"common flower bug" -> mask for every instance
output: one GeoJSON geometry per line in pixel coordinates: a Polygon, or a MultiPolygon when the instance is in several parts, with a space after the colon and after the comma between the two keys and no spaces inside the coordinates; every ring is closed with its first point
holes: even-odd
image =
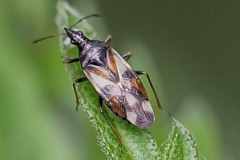
{"type": "MultiPolygon", "coordinates": [[[[102,107],[104,103],[111,109],[113,113],[135,126],[142,129],[149,128],[153,123],[155,119],[153,111],[146,91],[138,75],[144,75],[146,76],[155,96],[157,106],[161,109],[160,103],[155,90],[153,86],[149,76],[147,72],[141,71],[134,71],[131,67],[126,61],[131,57],[131,53],[129,52],[121,56],[119,53],[110,46],[110,42],[113,37],[109,35],[104,41],[94,40],[90,40],[82,33],[84,32],[72,29],[73,27],[84,19],[98,15],[91,15],[77,21],[74,25],[68,28],[64,28],[66,35],[70,40],[70,44],[77,46],[79,53],[79,57],[71,59],[65,59],[64,62],[66,64],[76,63],[80,63],[81,66],[85,74],[85,77],[81,77],[73,81],[73,87],[76,98],[77,104],[78,107],[79,99],[76,89],[76,84],[89,80],[99,94],[99,107],[100,111],[103,115],[107,122],[113,130],[121,143],[123,143],[114,129],[111,125],[104,113],[102,107]]],[[[47,37],[34,41],[34,43],[48,38],[55,37],[52,35],[47,37]]],[[[64,33],[59,35],[65,35],[64,33]]]]}
{"type": "MultiPolygon", "coordinates": [[[[70,39],[71,44],[76,45],[79,51],[79,57],[72,59],[68,59],[63,62],[66,63],[71,63],[80,62],[86,76],[75,80],[73,84],[75,94],[77,94],[75,84],[88,80],[91,82],[95,89],[100,95],[99,101],[101,112],[103,102],[118,116],[126,120],[135,126],[139,128],[147,128],[151,126],[154,121],[154,114],[148,98],[147,93],[141,81],[138,76],[140,74],[144,74],[146,75],[153,90],[155,95],[156,93],[153,87],[149,77],[146,72],[138,71],[134,71],[131,67],[126,61],[131,55],[130,51],[122,56],[119,55],[117,51],[112,48],[109,44],[112,36],[108,36],[104,41],[92,40],[88,39],[81,31],[77,31],[70,28],[64,28],[67,35],[70,39]]],[[[160,107],[159,100],[156,96],[157,102],[160,107]]]]}

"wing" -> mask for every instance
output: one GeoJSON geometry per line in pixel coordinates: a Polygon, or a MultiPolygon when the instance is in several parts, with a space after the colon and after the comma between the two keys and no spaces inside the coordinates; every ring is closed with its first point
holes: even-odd
{"type": "Polygon", "coordinates": [[[114,113],[123,118],[126,119],[125,109],[124,108],[122,104],[123,99],[124,95],[122,88],[118,84],[116,78],[112,75],[113,74],[104,67],[93,65],[88,65],[84,70],[85,74],[89,80],[93,85],[96,90],[104,100],[114,113]]]}
{"type": "Polygon", "coordinates": [[[134,125],[140,128],[148,128],[151,126],[155,119],[152,108],[150,102],[142,98],[140,98],[134,94],[127,92],[125,94],[126,101],[125,106],[125,108],[127,120],[133,124],[134,125]]]}
{"type": "Polygon", "coordinates": [[[107,62],[108,66],[111,71],[119,81],[120,85],[121,84],[128,90],[132,93],[145,99],[146,100],[148,100],[148,97],[145,89],[141,81],[137,75],[133,70],[129,64],[113,49],[110,49],[107,55],[107,62]]]}
{"type": "Polygon", "coordinates": [[[126,61],[113,49],[109,49],[106,53],[106,62],[105,66],[100,66],[92,64],[88,64],[84,70],[85,74],[94,87],[97,91],[114,113],[123,118],[127,120],[134,125],[140,128],[148,128],[154,121],[154,117],[152,108],[148,100],[148,97],[144,87],[137,75],[132,69],[126,61]]]}
{"type": "Polygon", "coordinates": [[[125,109],[127,120],[134,125],[140,128],[148,128],[153,123],[155,119],[151,105],[148,100],[148,97],[145,89],[141,81],[137,75],[130,66],[115,50],[111,49],[110,50],[107,55],[109,56],[107,57],[109,68],[114,75],[116,76],[119,81],[119,84],[121,84],[124,92],[123,91],[124,98],[123,105],[125,109]]]}

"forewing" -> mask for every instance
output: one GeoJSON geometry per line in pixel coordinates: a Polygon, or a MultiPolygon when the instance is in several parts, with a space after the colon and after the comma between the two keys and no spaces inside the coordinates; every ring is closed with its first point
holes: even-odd
{"type": "Polygon", "coordinates": [[[121,85],[125,86],[129,91],[138,96],[140,96],[146,100],[148,100],[148,97],[145,89],[142,83],[137,75],[133,70],[129,64],[113,49],[110,49],[108,53],[108,57],[107,57],[109,68],[114,75],[116,75],[121,85]]]}
{"type": "Polygon", "coordinates": [[[106,60],[107,60],[106,66],[101,66],[90,64],[84,69],[85,74],[94,87],[97,91],[114,113],[127,120],[134,125],[140,128],[149,128],[154,121],[154,116],[152,108],[148,100],[148,97],[144,87],[137,75],[132,69],[126,61],[113,49],[108,49],[107,54],[106,60]]]}
{"type": "Polygon", "coordinates": [[[115,50],[111,49],[108,53],[108,59],[107,57],[109,68],[114,74],[118,78],[119,82],[123,87],[124,93],[123,91],[124,99],[123,104],[125,109],[127,120],[134,125],[140,128],[147,128],[151,126],[155,119],[151,105],[148,100],[148,97],[144,87],[142,83],[137,75],[130,66],[115,50]]]}
{"type": "Polygon", "coordinates": [[[125,110],[122,104],[123,98],[123,92],[122,88],[118,85],[116,78],[111,75],[113,74],[106,69],[102,67],[94,65],[88,65],[84,70],[85,74],[89,80],[93,85],[96,90],[108,105],[114,113],[124,118],[126,118],[125,110]]]}
{"type": "Polygon", "coordinates": [[[121,89],[114,78],[111,75],[105,68],[98,66],[90,65],[84,69],[84,71],[87,77],[93,85],[97,91],[102,97],[105,101],[109,101],[112,96],[120,96],[123,94],[121,89]]]}

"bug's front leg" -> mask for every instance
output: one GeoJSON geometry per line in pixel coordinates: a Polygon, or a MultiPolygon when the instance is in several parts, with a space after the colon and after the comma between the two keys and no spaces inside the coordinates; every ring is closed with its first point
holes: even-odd
{"type": "Polygon", "coordinates": [[[83,78],[79,78],[73,81],[73,87],[76,99],[76,110],[78,110],[79,100],[79,99],[76,88],[76,84],[79,83],[83,82],[88,80],[87,77],[81,77],[83,78]]]}
{"type": "Polygon", "coordinates": [[[106,39],[103,41],[109,44],[112,39],[112,35],[108,35],[106,39]]]}
{"type": "Polygon", "coordinates": [[[65,64],[68,64],[76,62],[79,62],[79,57],[77,58],[70,59],[66,59],[62,62],[65,64]]]}

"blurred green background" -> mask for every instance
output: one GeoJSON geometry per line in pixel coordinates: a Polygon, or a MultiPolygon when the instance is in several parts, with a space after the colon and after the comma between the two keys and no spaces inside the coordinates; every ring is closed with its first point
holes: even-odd
{"type": "MultiPolygon", "coordinates": [[[[148,71],[161,101],[162,105],[190,130],[197,141],[200,153],[208,159],[236,159],[240,156],[239,151],[240,142],[239,138],[240,124],[239,91],[240,69],[239,42],[240,38],[239,1],[227,1],[223,2],[217,1],[153,1],[149,2],[137,1],[84,0],[80,1],[72,0],[68,2],[84,15],[95,13],[101,14],[102,18],[89,20],[90,24],[95,28],[98,33],[97,39],[103,39],[109,34],[113,35],[112,46],[121,53],[131,51],[133,55],[130,62],[135,69],[148,71]]],[[[30,44],[32,40],[57,32],[55,24],[56,8],[56,1],[42,0],[1,1],[0,6],[0,59],[0,160],[26,160],[30,159],[41,160],[106,159],[96,144],[96,132],[87,120],[85,113],[75,111],[75,100],[70,81],[62,63],[58,41],[58,37],[35,45],[30,44]]],[[[161,144],[166,138],[171,126],[168,119],[158,118],[156,124],[150,129],[161,144]]],[[[157,117],[164,117],[163,113],[159,113],[155,108],[157,117]]]]}

